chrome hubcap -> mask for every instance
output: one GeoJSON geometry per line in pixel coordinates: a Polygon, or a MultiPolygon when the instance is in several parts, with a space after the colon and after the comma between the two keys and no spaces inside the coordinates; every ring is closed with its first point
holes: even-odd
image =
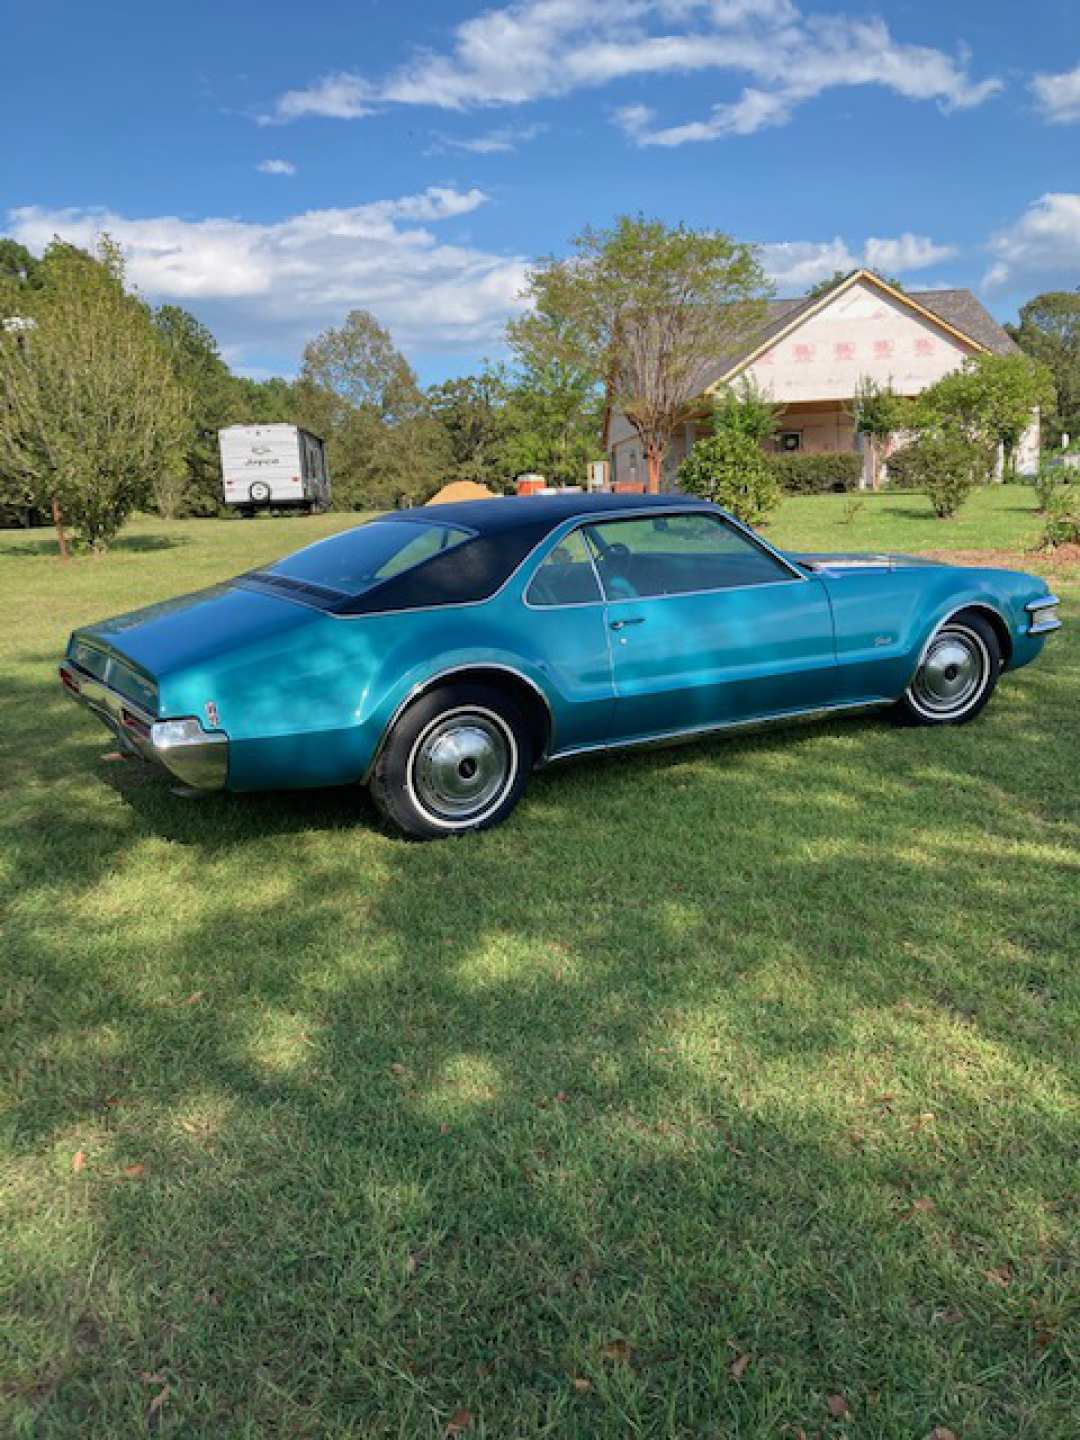
{"type": "Polygon", "coordinates": [[[413,763],[413,781],[419,803],[431,814],[450,821],[460,821],[477,817],[500,800],[512,777],[513,758],[509,737],[498,721],[481,712],[470,711],[442,717],[431,725],[418,742],[413,763]]]}
{"type": "Polygon", "coordinates": [[[958,627],[943,629],[933,640],[912,686],[912,697],[920,707],[935,714],[946,714],[965,709],[980,694],[987,672],[988,658],[984,647],[973,633],[958,627]]]}

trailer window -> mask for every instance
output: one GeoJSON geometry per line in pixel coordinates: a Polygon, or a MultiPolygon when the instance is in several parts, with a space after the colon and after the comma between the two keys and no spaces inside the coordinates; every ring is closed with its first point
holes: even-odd
{"type": "Polygon", "coordinates": [[[276,577],[312,584],[351,597],[362,595],[373,587],[418,566],[433,557],[460,545],[471,537],[472,532],[459,527],[435,523],[373,521],[347,532],[315,543],[254,574],[251,578],[276,577]]]}

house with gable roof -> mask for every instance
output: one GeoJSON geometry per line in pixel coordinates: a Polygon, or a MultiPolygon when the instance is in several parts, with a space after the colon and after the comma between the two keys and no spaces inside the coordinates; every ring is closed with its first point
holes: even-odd
{"type": "MultiPolygon", "coordinates": [[[[665,458],[662,488],[673,488],[678,467],[697,439],[709,433],[709,396],[746,376],[783,409],[772,449],[797,453],[864,452],[863,484],[869,484],[869,455],[855,431],[851,412],[859,383],[866,376],[904,396],[914,396],[973,356],[983,353],[1016,354],[1019,348],[968,289],[903,292],[866,269],[857,270],[824,294],[810,298],[768,301],[762,325],[732,354],[719,356],[703,376],[701,414],[685,423],[672,438],[665,458]]],[[[605,423],[605,448],[609,462],[609,483],[621,489],[647,489],[647,469],[639,440],[623,414],[613,410],[605,423]]],[[[1038,418],[1035,414],[1016,455],[1019,472],[1030,473],[1038,468],[1039,439],[1038,418]]]]}

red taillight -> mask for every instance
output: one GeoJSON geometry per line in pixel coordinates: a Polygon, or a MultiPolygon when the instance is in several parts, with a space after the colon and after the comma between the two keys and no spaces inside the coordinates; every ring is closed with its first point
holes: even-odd
{"type": "Polygon", "coordinates": [[[59,671],[59,676],[62,684],[71,691],[76,694],[80,694],[80,687],[73,674],[62,666],[59,671]]]}
{"type": "Polygon", "coordinates": [[[148,724],[139,717],[125,707],[121,708],[121,722],[127,728],[133,730],[145,738],[149,738],[150,728],[148,724]]]}

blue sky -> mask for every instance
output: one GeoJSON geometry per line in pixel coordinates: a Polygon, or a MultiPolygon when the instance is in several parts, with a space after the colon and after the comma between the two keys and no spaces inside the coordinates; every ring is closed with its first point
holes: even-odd
{"type": "Polygon", "coordinates": [[[125,246],[131,278],[149,299],[183,304],[213,328],[230,363],[247,374],[294,373],[304,340],[357,306],[371,309],[392,331],[426,381],[466,371],[501,351],[501,333],[531,256],[562,249],[575,231],[631,210],[721,229],[759,244],[778,294],[798,294],[819,277],[867,260],[915,287],[969,285],[1001,319],[1037,291],[1080,285],[1080,7],[1075,0],[882,0],[820,0],[522,0],[509,4],[319,0],[302,7],[271,0],[187,0],[181,7],[109,2],[99,8],[46,0],[9,13],[0,121],[7,140],[0,163],[0,229],[39,250],[54,232],[84,243],[106,228],[125,246]]]}

